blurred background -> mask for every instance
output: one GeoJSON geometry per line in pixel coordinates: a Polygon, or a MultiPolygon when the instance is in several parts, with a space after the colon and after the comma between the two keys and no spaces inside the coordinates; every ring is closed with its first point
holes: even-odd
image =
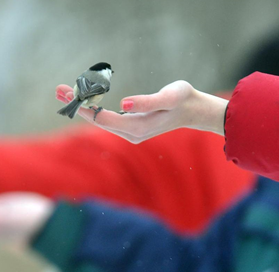
{"type": "MultiPolygon", "coordinates": [[[[49,1],[45,0],[0,0],[0,135],[37,134],[68,126],[74,123],[85,121],[78,116],[72,121],[55,113],[64,105],[55,99],[55,87],[62,83],[74,86],[76,78],[85,70],[97,62],[103,61],[110,62],[115,72],[110,93],[103,100],[101,106],[115,111],[119,111],[119,103],[122,98],[129,95],[154,93],[167,84],[179,79],[187,80],[197,89],[210,93],[232,89],[243,75],[252,72],[244,66],[253,58],[253,53],[274,39],[279,39],[279,0],[243,0],[239,1],[219,0],[174,0],[170,1],[162,0],[66,0],[49,1]]],[[[37,264],[32,254],[18,256],[16,252],[5,252],[0,248],[0,271],[15,271],[14,266],[21,267],[21,271],[58,271],[41,261],[37,264]]],[[[262,54],[265,61],[268,48],[262,54]]]]}
{"type": "Polygon", "coordinates": [[[103,107],[114,110],[119,110],[119,102],[124,96],[136,94],[146,94],[156,92],[166,84],[179,79],[185,79],[202,91],[211,93],[216,91],[233,88],[238,80],[232,77],[249,58],[258,45],[279,34],[279,0],[247,0],[237,1],[215,0],[208,1],[196,0],[175,0],[171,1],[159,0],[138,1],[132,0],[61,0],[57,1],[35,0],[0,0],[0,79],[0,131],[1,135],[44,132],[68,125],[74,122],[85,122],[80,117],[70,120],[55,113],[63,104],[55,100],[55,87],[59,84],[64,83],[73,86],[78,75],[96,62],[105,61],[110,63],[115,71],[110,94],[101,102],[103,107]]]}

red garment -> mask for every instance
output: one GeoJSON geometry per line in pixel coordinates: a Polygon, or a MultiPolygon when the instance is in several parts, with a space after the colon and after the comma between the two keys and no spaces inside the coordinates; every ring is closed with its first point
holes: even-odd
{"type": "Polygon", "coordinates": [[[225,148],[227,159],[232,161],[240,167],[270,178],[279,181],[279,77],[258,72],[256,72],[251,75],[241,80],[238,84],[234,91],[233,96],[229,103],[226,118],[225,130],[226,132],[226,144],[225,148]]]}
{"type": "Polygon", "coordinates": [[[137,145],[132,144],[112,134],[89,125],[41,137],[19,139],[2,139],[0,146],[1,161],[0,166],[0,192],[15,191],[30,191],[37,192],[50,197],[68,196],[73,200],[86,196],[93,195],[122,203],[144,208],[154,212],[176,230],[195,232],[202,229],[211,218],[227,206],[238,196],[253,186],[252,174],[238,168],[233,164],[227,162],[223,152],[224,139],[216,134],[186,129],[182,129],[167,133],[137,145]]]}

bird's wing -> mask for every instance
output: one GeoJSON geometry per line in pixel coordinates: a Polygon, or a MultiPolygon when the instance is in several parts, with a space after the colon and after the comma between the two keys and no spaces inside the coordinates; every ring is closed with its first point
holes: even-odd
{"type": "Polygon", "coordinates": [[[102,85],[97,83],[93,83],[85,77],[83,76],[81,76],[77,78],[76,82],[80,92],[79,91],[79,95],[78,95],[81,100],[83,100],[94,95],[98,95],[103,94],[108,91],[108,89],[103,87],[102,85]]]}

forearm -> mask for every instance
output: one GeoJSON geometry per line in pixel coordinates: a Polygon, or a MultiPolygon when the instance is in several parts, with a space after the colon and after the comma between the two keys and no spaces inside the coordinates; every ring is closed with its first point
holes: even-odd
{"type": "Polygon", "coordinates": [[[225,112],[228,102],[228,100],[220,98],[216,96],[195,90],[193,95],[194,97],[193,101],[189,103],[186,100],[185,107],[185,114],[194,113],[192,120],[192,124],[185,126],[187,127],[196,129],[200,130],[213,132],[224,136],[224,118],[225,112]]]}

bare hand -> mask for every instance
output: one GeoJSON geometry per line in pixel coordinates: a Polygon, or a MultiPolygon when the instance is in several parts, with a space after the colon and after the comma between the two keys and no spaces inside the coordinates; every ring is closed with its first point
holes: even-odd
{"type": "Polygon", "coordinates": [[[0,244],[11,244],[17,246],[23,246],[27,245],[30,239],[42,226],[51,214],[55,205],[52,202],[52,201],[40,195],[31,193],[7,193],[3,194],[0,194],[0,244]]]}
{"type": "MultiPolygon", "coordinates": [[[[158,92],[150,95],[140,95],[123,98],[119,106],[127,113],[121,115],[113,111],[103,110],[97,116],[96,121],[92,120],[94,114],[93,110],[81,108],[78,113],[86,120],[133,143],[139,143],[160,134],[179,128],[185,127],[211,131],[223,135],[223,121],[225,109],[228,101],[205,93],[200,92],[193,88],[188,82],[180,80],[167,85],[158,92]]],[[[56,98],[65,103],[69,103],[73,98],[73,89],[66,85],[59,85],[56,90],[56,98]]]]}

